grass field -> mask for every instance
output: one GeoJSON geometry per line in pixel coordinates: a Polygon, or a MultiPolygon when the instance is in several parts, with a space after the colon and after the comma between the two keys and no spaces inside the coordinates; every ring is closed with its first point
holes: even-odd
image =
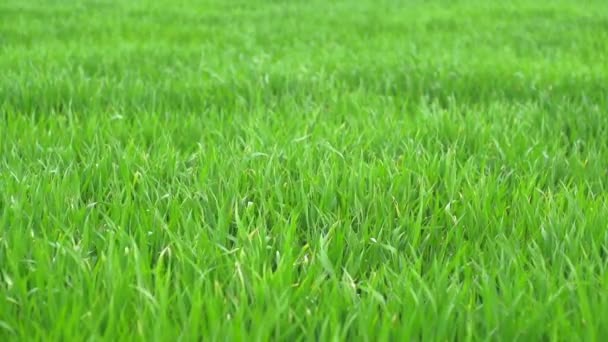
{"type": "Polygon", "coordinates": [[[63,1],[3,0],[0,4],[0,341],[142,340],[149,341],[246,340],[542,340],[603,340],[608,334],[608,1],[591,1],[280,1],[160,0],[63,1]]]}

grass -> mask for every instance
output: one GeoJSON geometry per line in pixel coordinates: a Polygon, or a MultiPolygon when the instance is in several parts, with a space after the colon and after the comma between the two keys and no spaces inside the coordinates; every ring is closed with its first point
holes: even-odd
{"type": "Polygon", "coordinates": [[[372,0],[350,1],[65,1],[3,0],[0,9],[0,340],[283,340],[599,340],[608,335],[608,4],[604,1],[407,1],[372,0]]]}

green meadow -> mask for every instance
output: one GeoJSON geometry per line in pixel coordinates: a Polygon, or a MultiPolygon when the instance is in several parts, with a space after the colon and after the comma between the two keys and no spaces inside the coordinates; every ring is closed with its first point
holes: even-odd
{"type": "Polygon", "coordinates": [[[334,0],[330,1],[4,0],[0,4],[0,340],[5,341],[598,341],[608,337],[608,2],[603,0],[451,1],[334,0]]]}

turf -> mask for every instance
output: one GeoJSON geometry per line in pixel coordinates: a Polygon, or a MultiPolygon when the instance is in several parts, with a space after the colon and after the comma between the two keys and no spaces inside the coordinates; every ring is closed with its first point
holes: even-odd
{"type": "Polygon", "coordinates": [[[3,0],[0,4],[0,341],[105,340],[185,341],[208,340],[602,340],[608,333],[608,3],[604,1],[349,1],[126,1],[65,1],[3,0]]]}

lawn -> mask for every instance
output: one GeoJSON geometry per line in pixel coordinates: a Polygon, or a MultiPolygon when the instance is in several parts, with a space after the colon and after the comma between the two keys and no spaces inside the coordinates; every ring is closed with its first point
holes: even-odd
{"type": "Polygon", "coordinates": [[[0,341],[44,341],[359,340],[366,341],[475,340],[601,340],[608,335],[608,2],[603,0],[445,1],[338,0],[334,1],[4,0],[0,3],[0,341]]]}

